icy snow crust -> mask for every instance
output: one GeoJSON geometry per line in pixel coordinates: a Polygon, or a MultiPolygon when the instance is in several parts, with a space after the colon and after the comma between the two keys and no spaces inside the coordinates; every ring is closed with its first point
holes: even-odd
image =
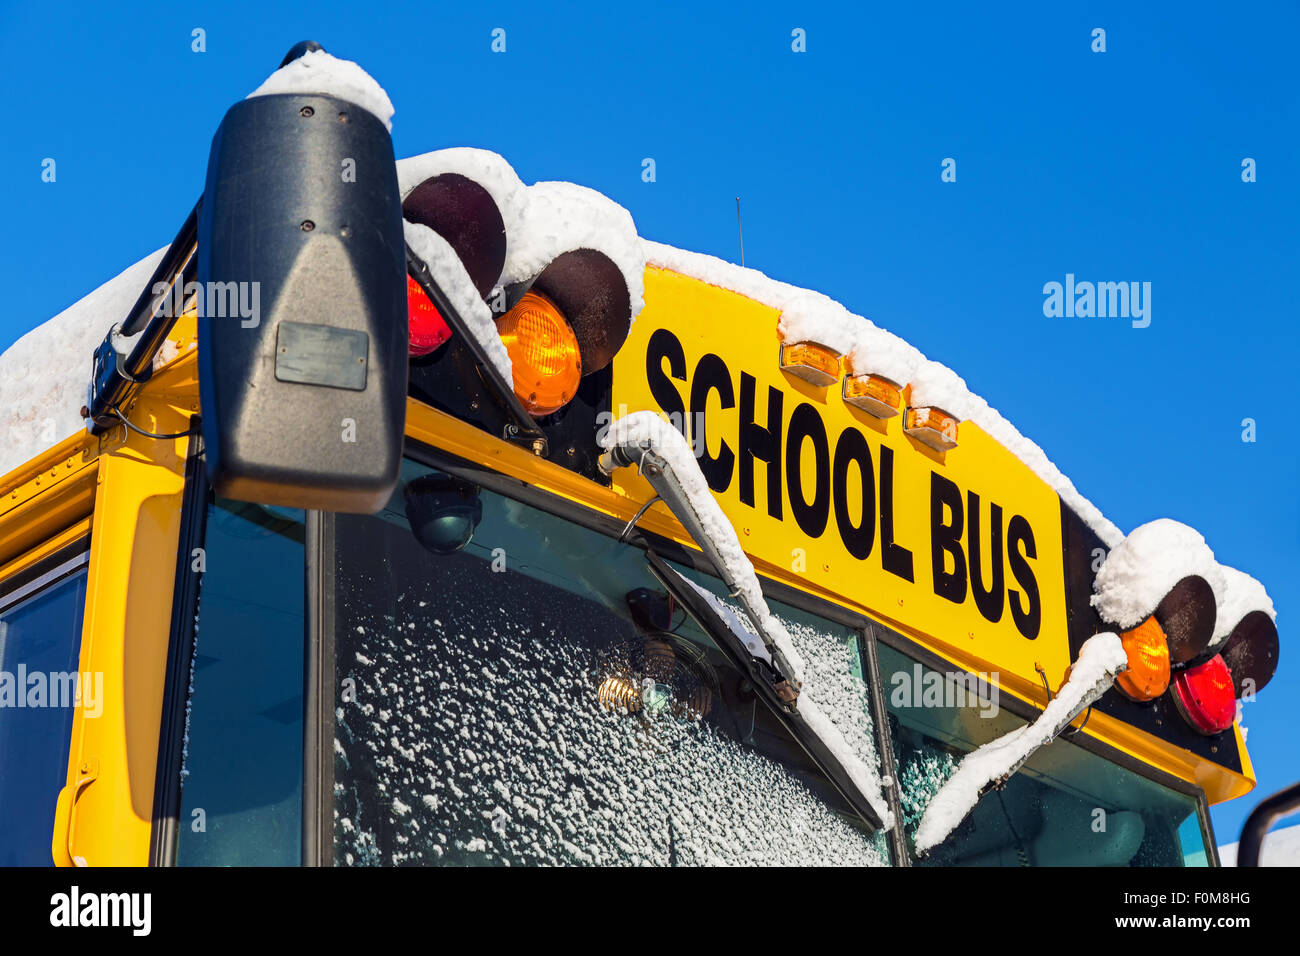
{"type": "Polygon", "coordinates": [[[423,180],[445,173],[458,173],[482,185],[496,202],[506,228],[507,256],[498,288],[531,281],[560,253],[586,248],[604,252],[619,269],[628,287],[633,320],[643,307],[645,256],[631,216],[626,209],[594,190],[567,182],[539,182],[526,187],[506,160],[494,152],[470,148],[451,148],[397,161],[400,191],[404,197],[423,180]]]}
{"type": "Polygon", "coordinates": [[[1170,519],[1156,519],[1137,528],[1111,550],[1096,575],[1091,602],[1105,621],[1125,629],[1135,627],[1153,613],[1162,598],[1181,579],[1190,575],[1199,575],[1209,582],[1219,602],[1224,591],[1223,573],[1203,537],[1192,528],[1170,519]]]}
{"type": "Polygon", "coordinates": [[[0,476],[8,472],[85,427],[79,411],[86,401],[93,353],[112,326],[123,321],[165,252],[165,246],[133,265],[45,323],[23,336],[0,356],[0,476]]]}
{"type": "Polygon", "coordinates": [[[827,702],[820,690],[813,690],[817,678],[807,672],[804,662],[784,625],[768,608],[752,564],[746,556],[734,529],[714,497],[691,449],[683,435],[652,411],[633,412],[612,423],[601,442],[606,450],[622,445],[638,445],[646,443],[672,467],[701,523],[749,606],[755,609],[762,619],[760,623],[795,670],[796,679],[804,684],[798,702],[799,713],[830,749],[888,828],[892,818],[882,794],[880,778],[873,762],[869,764],[849,746],[835,721],[822,711],[820,704],[827,702]]]}
{"type": "Polygon", "coordinates": [[[378,118],[391,133],[394,107],[387,94],[380,85],[355,62],[336,58],[322,50],[308,52],[273,73],[246,98],[280,94],[324,94],[348,101],[366,110],[378,118]]]}
{"type": "Polygon", "coordinates": [[[1223,589],[1216,592],[1217,605],[1216,612],[1216,625],[1210,647],[1216,647],[1224,642],[1238,623],[1249,613],[1260,609],[1276,622],[1276,612],[1272,601],[1261,583],[1250,575],[1228,566],[1220,566],[1223,577],[1223,589]]]}
{"type": "Polygon", "coordinates": [[[512,363],[500,336],[488,305],[481,299],[469,275],[449,243],[428,227],[403,220],[405,239],[415,253],[425,262],[438,285],[467,324],[471,333],[484,349],[495,367],[507,383],[512,382],[512,363]]]}
{"type": "Polygon", "coordinates": [[[986,786],[1010,774],[1037,748],[1051,741],[1055,728],[1088,703],[1089,695],[1109,686],[1116,674],[1126,666],[1127,659],[1119,637],[1111,633],[1101,633],[1085,642],[1068,680],[1034,723],[1017,729],[972,751],[961,760],[956,770],[939,788],[926,807],[915,837],[917,852],[925,852],[942,842],[974,807],[986,786]]]}

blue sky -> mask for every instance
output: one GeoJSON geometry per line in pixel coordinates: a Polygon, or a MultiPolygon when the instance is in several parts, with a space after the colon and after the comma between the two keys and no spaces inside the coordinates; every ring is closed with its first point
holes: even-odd
{"type": "MultiPolygon", "coordinates": [[[[743,197],[746,264],[833,296],[951,366],[1043,449],[1121,529],[1167,515],[1200,529],[1220,559],[1260,577],[1277,603],[1284,644],[1300,611],[1300,452],[1291,433],[1297,308],[1294,274],[1300,243],[1300,117],[1294,67],[1300,12],[1286,2],[1220,9],[1206,3],[1025,5],[992,12],[976,4],[823,5],[757,2],[714,11],[701,4],[587,4],[552,13],[533,4],[359,4],[325,0],[296,11],[272,3],[89,5],[77,12],[36,3],[0,5],[0,50],[8,107],[0,170],[6,216],[0,348],[171,238],[202,187],[210,138],[226,108],[261,82],[293,42],[309,37],[368,68],[393,97],[398,156],[461,144],[501,152],[525,180],[567,179],[598,189],[629,208],[643,236],[736,260],[735,196],[743,197]],[[1134,330],[1126,320],[1044,318],[1042,286],[1069,273],[1088,280],[1152,282],[1151,327],[1134,330]],[[940,161],[957,160],[957,182],[940,182],[940,161]],[[506,29],[507,53],[490,52],[494,27],[506,29]],[[191,52],[192,28],[206,29],[207,52],[191,52]],[[40,181],[43,158],[57,160],[57,182],[40,181]],[[1242,183],[1241,161],[1256,159],[1258,182],[1242,183]],[[806,30],[807,53],[791,52],[791,30],[806,30]],[[1242,419],[1257,420],[1257,442],[1242,442],[1242,419]],[[656,159],[657,182],[641,181],[643,158],[656,159]],[[1095,27],[1106,29],[1106,53],[1089,49],[1095,27]]],[[[1300,668],[1286,647],[1278,677],[1245,712],[1260,789],[1213,812],[1220,842],[1231,842],[1254,802],[1300,776],[1300,748],[1293,727],[1300,668]]]]}

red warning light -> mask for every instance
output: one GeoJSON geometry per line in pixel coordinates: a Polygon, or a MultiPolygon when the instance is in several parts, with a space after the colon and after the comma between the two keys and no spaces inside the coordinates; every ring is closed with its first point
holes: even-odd
{"type": "Polygon", "coordinates": [[[413,357],[428,355],[445,343],[451,336],[451,329],[416,281],[408,275],[409,354],[413,357]]]}

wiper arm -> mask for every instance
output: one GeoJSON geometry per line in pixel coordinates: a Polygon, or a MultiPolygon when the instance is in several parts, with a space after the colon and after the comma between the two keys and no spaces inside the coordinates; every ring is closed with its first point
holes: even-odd
{"type": "Polygon", "coordinates": [[[759,608],[749,590],[744,587],[731,563],[724,558],[704,519],[685,490],[668,457],[658,452],[650,442],[637,445],[618,445],[602,456],[598,466],[608,475],[618,468],[634,464],[639,466],[640,472],[702,550],[726,585],[730,593],[738,598],[768,654],[770,663],[781,677],[780,693],[785,703],[791,703],[798,697],[800,684],[796,670],[788,660],[767,625],[766,607],[759,608]]]}
{"type": "Polygon", "coordinates": [[[505,380],[470,327],[435,280],[427,263],[406,243],[408,272],[428,297],[439,313],[470,351],[479,367],[481,376],[511,420],[506,427],[505,438],[531,447],[535,454],[545,458],[547,451],[547,439],[545,434],[515,395],[512,384],[505,380]]]}
{"type": "Polygon", "coordinates": [[[801,709],[779,689],[785,681],[763,643],[747,633],[739,620],[727,621],[724,615],[729,610],[712,595],[679,573],[652,550],[647,555],[651,572],[748,680],[758,695],[813,762],[838,790],[855,813],[874,831],[882,827],[882,820],[862,787],[824,735],[819,714],[808,700],[801,709]]]}

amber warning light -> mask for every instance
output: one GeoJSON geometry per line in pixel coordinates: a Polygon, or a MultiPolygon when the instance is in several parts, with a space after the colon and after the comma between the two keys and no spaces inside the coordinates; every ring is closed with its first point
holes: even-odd
{"type": "Polygon", "coordinates": [[[497,328],[513,366],[513,389],[531,415],[548,415],[564,407],[575,396],[582,374],[582,365],[577,337],[562,313],[548,297],[535,291],[528,291],[513,308],[498,320],[497,328]]]}

